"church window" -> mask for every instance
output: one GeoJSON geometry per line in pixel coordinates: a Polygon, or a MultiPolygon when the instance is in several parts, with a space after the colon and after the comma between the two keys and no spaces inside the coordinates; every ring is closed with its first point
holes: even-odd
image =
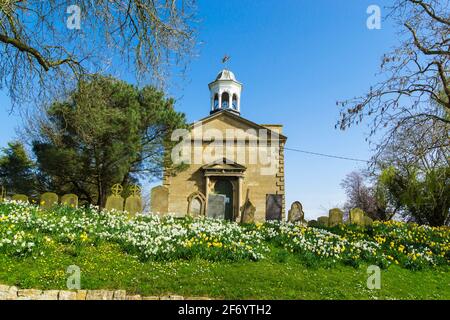
{"type": "Polygon", "coordinates": [[[217,93],[214,95],[214,109],[218,109],[219,105],[219,97],[217,93]]]}
{"type": "Polygon", "coordinates": [[[222,95],[222,109],[225,109],[229,107],[229,96],[228,92],[224,92],[222,95]]]}
{"type": "Polygon", "coordinates": [[[237,99],[237,95],[235,94],[233,94],[232,103],[232,108],[236,110],[237,110],[237,102],[238,104],[237,99]]]}

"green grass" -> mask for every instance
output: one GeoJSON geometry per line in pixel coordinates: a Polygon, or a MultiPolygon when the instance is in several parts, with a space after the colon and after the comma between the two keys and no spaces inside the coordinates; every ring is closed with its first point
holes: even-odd
{"type": "Polygon", "coordinates": [[[357,268],[340,264],[328,267],[324,264],[316,265],[284,250],[273,248],[269,258],[256,262],[247,261],[237,262],[213,262],[199,259],[190,261],[180,260],[168,262],[142,262],[135,257],[125,254],[118,245],[103,243],[96,246],[82,247],[76,248],[70,245],[55,244],[36,258],[30,257],[12,257],[4,254],[0,255],[0,284],[16,285],[22,288],[57,289],[66,289],[66,270],[69,265],[78,265],[81,269],[81,289],[124,289],[131,293],[146,295],[178,294],[185,296],[205,296],[228,299],[450,299],[450,271],[448,266],[414,272],[394,265],[381,272],[381,290],[369,290],[366,286],[367,276],[365,264],[357,268]]]}

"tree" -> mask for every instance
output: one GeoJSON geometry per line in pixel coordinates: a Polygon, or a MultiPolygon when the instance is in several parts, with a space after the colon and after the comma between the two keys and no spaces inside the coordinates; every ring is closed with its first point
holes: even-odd
{"type": "Polygon", "coordinates": [[[342,108],[341,115],[338,125],[343,130],[360,123],[366,118],[371,119],[371,134],[372,138],[380,129],[386,135],[377,146],[379,152],[394,139],[399,132],[410,130],[420,127],[434,128],[423,132],[430,137],[423,140],[429,144],[425,147],[431,149],[436,147],[449,146],[448,133],[450,129],[450,85],[449,81],[450,47],[450,19],[448,9],[448,1],[434,0],[396,0],[389,16],[393,18],[399,25],[401,38],[400,45],[392,52],[384,56],[381,65],[381,72],[384,80],[372,86],[367,93],[358,97],[338,103],[342,108]]]}
{"type": "Polygon", "coordinates": [[[194,47],[194,17],[195,9],[194,0],[169,1],[165,0],[79,0],[75,1],[59,0],[0,0],[0,89],[6,86],[14,102],[19,102],[38,93],[39,101],[50,92],[57,94],[80,79],[87,74],[99,73],[106,70],[110,73],[123,70],[122,63],[128,63],[125,70],[134,70],[139,79],[150,73],[155,78],[164,79],[170,67],[176,62],[183,68],[189,58],[194,47]]]}
{"type": "Polygon", "coordinates": [[[416,222],[420,224],[427,224],[433,226],[450,225],[450,167],[435,168],[427,171],[422,174],[416,168],[412,167],[405,171],[401,171],[392,167],[385,168],[380,177],[381,181],[386,187],[396,203],[403,208],[402,214],[407,220],[416,222]]]}
{"type": "Polygon", "coordinates": [[[361,208],[371,219],[386,221],[391,219],[397,213],[397,207],[391,205],[384,185],[377,181],[374,186],[367,185],[367,178],[360,172],[351,172],[346,177],[341,184],[347,195],[347,200],[344,206],[344,210],[347,212],[354,208],[361,208]]]}
{"type": "Polygon", "coordinates": [[[11,194],[25,194],[32,197],[35,194],[37,185],[36,180],[34,163],[29,157],[23,145],[19,142],[8,142],[8,147],[3,149],[3,154],[0,158],[0,185],[6,188],[6,191],[11,194]]]}
{"type": "Polygon", "coordinates": [[[185,127],[185,116],[173,109],[174,100],[165,98],[163,93],[152,87],[148,86],[141,89],[110,77],[95,76],[89,81],[82,81],[66,100],[53,102],[48,109],[45,118],[39,119],[36,130],[29,133],[33,139],[33,150],[36,156],[39,169],[44,176],[48,176],[48,187],[61,193],[72,192],[80,195],[80,200],[96,204],[103,207],[106,201],[106,197],[112,185],[118,183],[125,185],[136,182],[140,178],[160,178],[163,166],[168,165],[165,150],[171,147],[170,134],[174,129],[185,127]]]}

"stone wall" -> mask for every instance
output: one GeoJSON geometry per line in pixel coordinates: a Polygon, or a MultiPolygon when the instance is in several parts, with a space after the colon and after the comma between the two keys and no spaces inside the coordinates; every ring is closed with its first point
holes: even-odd
{"type": "Polygon", "coordinates": [[[152,296],[130,295],[124,290],[75,290],[71,291],[67,290],[49,290],[25,289],[19,289],[14,286],[0,285],[0,300],[211,300],[207,297],[185,297],[178,295],[152,296]]]}

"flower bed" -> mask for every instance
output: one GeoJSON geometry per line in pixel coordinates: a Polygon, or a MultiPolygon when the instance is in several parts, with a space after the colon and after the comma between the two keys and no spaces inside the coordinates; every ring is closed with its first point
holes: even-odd
{"type": "Polygon", "coordinates": [[[227,260],[260,260],[270,253],[270,248],[277,247],[286,252],[316,261],[341,262],[355,266],[362,262],[374,264],[384,267],[395,264],[412,269],[438,265],[448,265],[450,258],[450,231],[448,227],[435,228],[397,222],[375,223],[371,228],[343,225],[325,229],[313,228],[291,223],[271,222],[246,225],[204,218],[184,218],[160,217],[153,215],[140,215],[131,219],[123,213],[99,211],[94,207],[83,209],[74,209],[66,207],[56,207],[50,211],[43,211],[34,205],[10,201],[0,203],[0,253],[18,256],[29,255],[38,256],[56,244],[69,244],[77,247],[97,244],[102,241],[116,243],[127,253],[138,257],[142,260],[164,260],[201,258],[214,261],[227,260]]]}

